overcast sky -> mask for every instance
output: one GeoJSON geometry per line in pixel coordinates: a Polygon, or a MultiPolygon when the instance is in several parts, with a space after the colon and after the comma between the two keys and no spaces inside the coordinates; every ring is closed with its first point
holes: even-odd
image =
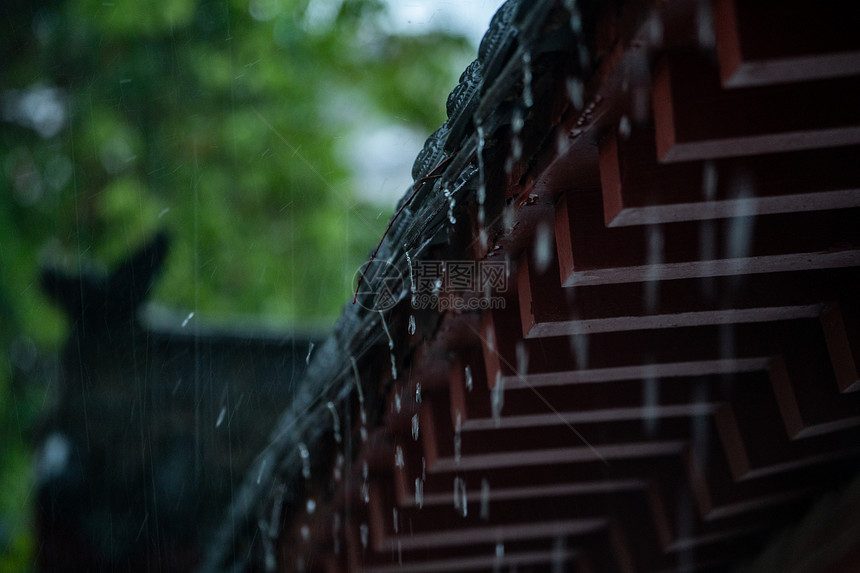
{"type": "Polygon", "coordinates": [[[393,24],[397,31],[418,34],[433,29],[442,29],[462,33],[472,40],[476,47],[488,27],[491,17],[502,3],[502,0],[388,0],[389,9],[393,19],[393,24]]]}
{"type": "MultiPolygon", "coordinates": [[[[356,174],[359,190],[363,198],[386,207],[392,207],[412,184],[411,175],[412,164],[429,133],[419,133],[404,126],[391,123],[368,122],[349,140],[345,151],[349,156],[356,174]]],[[[490,19],[504,0],[388,0],[393,32],[408,34],[421,34],[438,28],[465,35],[474,45],[473,57],[477,55],[477,47],[489,25],[490,19]]],[[[469,63],[465,60],[462,67],[469,63]]]]}

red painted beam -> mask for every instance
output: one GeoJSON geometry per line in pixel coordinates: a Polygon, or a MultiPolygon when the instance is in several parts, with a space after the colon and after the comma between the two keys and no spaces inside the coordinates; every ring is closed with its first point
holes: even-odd
{"type": "Polygon", "coordinates": [[[557,205],[556,238],[562,284],[566,286],[589,285],[802,270],[856,266],[860,265],[860,209],[847,209],[801,213],[790,213],[673,223],[663,225],[607,228],[603,225],[602,200],[598,191],[566,193],[557,205]]]}
{"type": "Polygon", "coordinates": [[[837,2],[823,3],[812,0],[759,0],[753,3],[740,0],[716,0],[713,4],[714,31],[723,84],[732,87],[784,83],[860,74],[860,41],[852,7],[837,2]]]}
{"type": "Polygon", "coordinates": [[[719,218],[744,215],[835,209],[860,206],[860,171],[855,166],[860,153],[860,146],[818,149],[744,157],[673,163],[658,163],[654,129],[646,127],[634,127],[626,137],[611,133],[600,145],[600,169],[605,225],[612,227],[719,218]]]}
{"type": "Polygon", "coordinates": [[[657,138],[658,158],[663,162],[697,160],[860,144],[860,107],[856,103],[860,88],[860,77],[839,78],[794,84],[725,90],[720,86],[719,72],[713,62],[706,57],[687,52],[669,54],[667,59],[656,71],[652,96],[657,138]]]}

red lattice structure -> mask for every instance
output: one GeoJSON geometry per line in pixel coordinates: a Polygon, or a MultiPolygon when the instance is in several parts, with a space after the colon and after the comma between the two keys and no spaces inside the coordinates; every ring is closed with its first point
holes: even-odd
{"type": "MultiPolygon", "coordinates": [[[[517,38],[504,51],[504,32],[482,49],[483,82],[442,128],[451,134],[439,144],[454,173],[477,164],[478,191],[451,209],[447,241],[433,252],[437,260],[503,261],[509,273],[503,288],[476,294],[503,301],[505,307],[471,312],[416,310],[402,303],[386,314],[388,337],[352,365],[366,390],[332,406],[343,431],[308,446],[320,453],[298,488],[303,494],[283,507],[275,494],[269,563],[284,571],[364,572],[521,571],[728,571],[765,550],[776,532],[801,519],[823,493],[839,489],[857,475],[860,452],[860,332],[858,328],[860,266],[860,40],[846,8],[804,1],[633,1],[600,3],[540,2],[511,8],[517,38]],[[482,117],[508,113],[500,128],[482,138],[482,117]]],[[[783,570],[849,571],[858,564],[858,517],[849,513],[824,533],[807,532],[798,546],[808,548],[783,570]]],[[[451,98],[469,91],[461,84],[451,98]]]]}

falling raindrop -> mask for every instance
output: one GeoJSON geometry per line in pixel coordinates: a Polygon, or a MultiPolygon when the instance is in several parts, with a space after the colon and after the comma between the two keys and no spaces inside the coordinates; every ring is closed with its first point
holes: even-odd
{"type": "Polygon", "coordinates": [[[523,103],[527,108],[531,108],[533,105],[532,80],[531,55],[529,51],[524,51],[522,56],[523,74],[523,103]]]}
{"type": "Polygon", "coordinates": [[[526,349],[524,341],[521,340],[516,343],[516,350],[517,372],[519,377],[524,378],[527,374],[529,357],[528,350],[526,349]]]}
{"type": "Polygon", "coordinates": [[[400,532],[399,531],[399,516],[397,507],[393,507],[392,509],[393,529],[395,534],[400,532]]]}
{"type": "Polygon", "coordinates": [[[496,381],[491,393],[491,406],[492,414],[496,427],[499,427],[501,422],[501,413],[504,403],[504,379],[499,371],[496,376],[496,381]]]}
{"type": "Polygon", "coordinates": [[[397,375],[396,362],[394,352],[394,342],[387,325],[384,316],[383,312],[380,310],[378,310],[381,320],[382,326],[388,338],[389,353],[391,362],[391,368],[392,376],[393,380],[397,380],[397,375]]]}
{"type": "Polygon", "coordinates": [[[706,201],[713,201],[716,197],[718,179],[718,175],[715,163],[709,160],[704,162],[703,169],[703,182],[702,184],[703,196],[706,201]]]}
{"type": "MultiPolygon", "coordinates": [[[[654,437],[657,427],[658,419],[659,393],[660,389],[658,379],[650,372],[649,375],[645,378],[643,390],[644,394],[643,401],[643,408],[644,422],[646,433],[649,437],[654,437]]],[[[648,361],[653,363],[653,360],[648,361]]]]}
{"type": "Polygon", "coordinates": [[[648,245],[647,254],[647,265],[645,273],[645,299],[646,311],[650,314],[656,312],[659,301],[659,295],[660,279],[662,272],[664,241],[662,229],[659,225],[652,225],[647,228],[647,241],[648,245]]]}
{"type": "Polygon", "coordinates": [[[308,526],[306,525],[302,525],[300,530],[302,539],[304,542],[308,542],[310,539],[310,530],[308,526]]]}
{"type": "Polygon", "coordinates": [[[582,32],[582,22],[580,13],[576,4],[576,0],[564,0],[564,6],[570,13],[570,18],[569,25],[572,31],[577,35],[582,32]]]}
{"type": "Polygon", "coordinates": [[[546,221],[542,221],[538,226],[535,233],[534,246],[535,271],[539,274],[543,274],[547,269],[552,261],[553,239],[553,230],[551,224],[546,221]]]}
{"type": "Polygon", "coordinates": [[[447,187],[443,189],[443,194],[448,201],[448,217],[449,221],[452,225],[456,224],[456,219],[454,216],[454,210],[456,202],[452,193],[447,187]]]}
{"type": "Polygon", "coordinates": [[[304,443],[300,442],[298,446],[302,465],[302,474],[305,479],[309,480],[311,476],[310,463],[310,458],[308,449],[304,443]]]}
{"type": "Polygon", "coordinates": [[[309,515],[311,515],[315,512],[316,506],[316,502],[312,499],[308,499],[306,502],[306,510],[309,515]]]}
{"type": "Polygon", "coordinates": [[[663,39],[663,24],[661,19],[657,13],[651,15],[647,23],[647,31],[649,35],[649,41],[654,46],[661,46],[663,39]]]}
{"type": "Polygon", "coordinates": [[[454,439],[454,457],[455,465],[460,465],[461,461],[462,433],[462,420],[461,413],[458,409],[456,413],[454,439]]]}
{"type": "Polygon", "coordinates": [[[582,110],[584,106],[584,88],[581,80],[576,77],[569,77],[566,82],[566,86],[571,103],[577,111],[582,110]]]}
{"type": "Polygon", "coordinates": [[[471,392],[473,387],[473,378],[471,369],[470,365],[466,365],[464,370],[465,386],[468,391],[471,392]]]}
{"type": "Polygon", "coordinates": [[[413,265],[412,260],[408,251],[405,244],[404,246],[404,252],[407,260],[410,282],[410,291],[412,295],[411,303],[414,309],[417,305],[416,295],[417,291],[414,278],[413,265]]]}
{"type": "Polygon", "coordinates": [[[488,349],[491,353],[495,351],[495,335],[493,329],[489,329],[486,333],[486,344],[488,349]]]}
{"type": "Polygon", "coordinates": [[[522,155],[523,146],[521,134],[524,124],[524,119],[522,110],[517,106],[512,113],[511,126],[511,152],[505,163],[505,171],[509,174],[512,172],[514,164],[521,159],[522,155]]]}
{"type": "Polygon", "coordinates": [[[710,2],[706,0],[698,0],[697,5],[696,17],[697,23],[697,37],[699,45],[706,50],[710,51],[715,46],[715,41],[713,17],[713,13],[710,2]]]}
{"type": "Polygon", "coordinates": [[[409,335],[414,335],[416,331],[416,323],[414,315],[410,315],[408,321],[408,331],[409,335]]]}
{"type": "Polygon", "coordinates": [[[412,434],[413,440],[417,441],[419,437],[419,419],[418,414],[414,414],[411,420],[412,424],[412,434]]]}
{"type": "Polygon", "coordinates": [[[565,544],[565,539],[563,536],[559,536],[554,539],[552,554],[552,573],[562,573],[566,570],[565,563],[567,555],[565,544]]]}
{"type": "Polygon", "coordinates": [[[308,350],[306,357],[306,364],[310,364],[310,360],[314,347],[314,343],[310,341],[309,345],[308,350]]]}
{"type": "Polygon", "coordinates": [[[423,507],[423,480],[420,478],[415,478],[415,500],[416,504],[419,509],[423,507]]]}
{"type": "Polygon", "coordinates": [[[340,555],[340,536],[341,520],[341,516],[339,512],[335,512],[333,515],[332,526],[333,550],[335,555],[338,556],[340,555]]]}
{"type": "Polygon", "coordinates": [[[361,425],[360,430],[360,434],[362,442],[367,441],[367,433],[366,422],[367,418],[364,401],[364,396],[356,362],[354,357],[350,356],[351,363],[355,379],[355,384],[359,399],[359,409],[361,425]]]}
{"type": "Polygon", "coordinates": [[[415,403],[419,405],[422,401],[421,389],[421,385],[420,382],[416,382],[415,399],[415,403]]]}
{"type": "Polygon", "coordinates": [[[395,409],[396,413],[400,413],[402,409],[402,399],[399,391],[395,392],[394,397],[395,409]]]}
{"type": "Polygon", "coordinates": [[[490,487],[487,479],[482,477],[481,486],[481,503],[480,516],[483,521],[487,521],[489,518],[490,487]]]}
{"type": "Polygon", "coordinates": [[[405,464],[404,463],[404,457],[402,448],[399,444],[395,448],[395,467],[399,468],[403,468],[405,464]]]}
{"type": "Polygon", "coordinates": [[[190,312],[186,318],[185,318],[181,324],[181,328],[185,328],[189,322],[194,316],[195,312],[190,312]]]}
{"type": "Polygon", "coordinates": [[[369,485],[368,481],[369,477],[369,467],[367,462],[365,459],[362,466],[362,477],[361,496],[364,503],[369,503],[369,485]]]}
{"type": "Polygon", "coordinates": [[[466,517],[468,512],[467,501],[467,494],[465,481],[459,477],[454,477],[454,485],[453,502],[454,508],[462,517],[466,517]]]}
{"type": "Polygon", "coordinates": [[[268,460],[267,459],[263,459],[261,464],[260,467],[256,481],[258,485],[261,483],[262,476],[266,465],[268,460]]]}
{"type": "Polygon", "coordinates": [[[486,142],[484,128],[480,121],[476,119],[476,130],[478,138],[476,155],[477,155],[479,181],[477,192],[478,214],[478,220],[479,234],[481,238],[481,247],[486,248],[487,244],[484,226],[485,218],[486,180],[483,153],[486,142]]]}
{"type": "Polygon", "coordinates": [[[363,523],[360,526],[360,533],[362,548],[366,549],[368,545],[369,535],[369,528],[367,524],[363,523]]]}
{"type": "Polygon", "coordinates": [[[632,129],[631,125],[631,121],[627,115],[623,115],[620,120],[618,128],[618,132],[621,137],[625,140],[629,138],[632,129]]]}
{"type": "Polygon", "coordinates": [[[338,453],[335,464],[333,470],[333,477],[334,481],[338,483],[342,480],[343,474],[343,468],[345,459],[342,453],[338,453]]]}
{"type": "Polygon", "coordinates": [[[340,425],[340,421],[338,413],[334,403],[328,401],[327,406],[332,416],[333,420],[333,431],[335,442],[339,444],[343,441],[342,440],[340,425]]]}
{"type": "Polygon", "coordinates": [[[216,423],[216,428],[221,426],[220,425],[222,424],[226,414],[226,406],[223,406],[218,416],[216,423]]]}

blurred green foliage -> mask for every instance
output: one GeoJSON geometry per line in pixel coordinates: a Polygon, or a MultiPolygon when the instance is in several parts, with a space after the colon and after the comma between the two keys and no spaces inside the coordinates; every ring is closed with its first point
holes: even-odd
{"type": "Polygon", "coordinates": [[[167,229],[172,239],[170,257],[153,298],[202,316],[257,315],[270,323],[330,322],[349,298],[354,273],[381,235],[393,206],[384,214],[356,194],[347,162],[337,154],[338,144],[368,113],[390,117],[429,134],[444,118],[444,100],[474,48],[461,38],[446,35],[398,36],[385,33],[384,4],[377,0],[67,0],[3,3],[0,36],[0,444],[0,570],[24,571],[33,560],[29,502],[31,457],[27,441],[44,403],[50,400],[45,364],[65,335],[67,325],[37,289],[38,267],[49,259],[73,267],[92,259],[107,267],[124,258],[157,229],[167,229]]]}

